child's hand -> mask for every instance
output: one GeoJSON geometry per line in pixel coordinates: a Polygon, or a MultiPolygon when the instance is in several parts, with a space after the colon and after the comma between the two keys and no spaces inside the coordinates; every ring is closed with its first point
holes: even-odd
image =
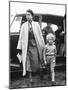
{"type": "Polygon", "coordinates": [[[55,60],[52,61],[55,62],[55,60]]]}

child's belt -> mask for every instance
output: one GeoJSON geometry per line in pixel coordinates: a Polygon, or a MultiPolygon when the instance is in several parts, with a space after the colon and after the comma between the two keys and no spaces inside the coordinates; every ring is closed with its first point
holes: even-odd
{"type": "Polygon", "coordinates": [[[48,54],[45,56],[55,56],[55,54],[48,54]]]}

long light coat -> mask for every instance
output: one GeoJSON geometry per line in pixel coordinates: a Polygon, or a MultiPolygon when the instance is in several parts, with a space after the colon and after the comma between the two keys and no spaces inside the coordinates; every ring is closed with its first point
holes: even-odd
{"type": "MultiPolygon", "coordinates": [[[[27,54],[28,38],[28,21],[26,22],[22,25],[20,34],[18,43],[17,48],[17,49],[21,49],[22,51],[22,59],[23,65],[23,69],[25,69],[26,60],[27,54]]],[[[41,61],[42,59],[42,51],[45,44],[44,41],[40,27],[38,23],[33,21],[32,20],[32,25],[33,31],[37,45],[38,50],[40,58],[41,61]]]]}

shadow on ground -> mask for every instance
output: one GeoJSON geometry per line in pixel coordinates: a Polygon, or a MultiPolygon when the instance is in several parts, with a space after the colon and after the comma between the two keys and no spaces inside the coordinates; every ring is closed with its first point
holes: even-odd
{"type": "MultiPolygon", "coordinates": [[[[10,80],[10,88],[14,89],[19,88],[25,88],[38,87],[51,87],[52,85],[51,81],[48,80],[48,76],[47,72],[43,70],[42,72],[43,76],[42,80],[40,80],[40,76],[39,73],[35,73],[31,76],[33,76],[33,81],[32,85],[29,81],[29,78],[27,73],[26,77],[22,77],[20,72],[20,74],[15,74],[15,77],[10,80]],[[18,75],[18,76],[17,77],[17,75],[18,75]]],[[[56,77],[56,86],[65,86],[66,84],[66,71],[64,67],[62,66],[63,67],[56,68],[55,72],[56,74],[55,79],[56,77]]]]}

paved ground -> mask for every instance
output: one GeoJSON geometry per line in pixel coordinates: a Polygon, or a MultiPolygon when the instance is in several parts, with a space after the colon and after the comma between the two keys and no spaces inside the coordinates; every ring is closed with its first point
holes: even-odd
{"type": "MultiPolygon", "coordinates": [[[[48,87],[52,86],[51,82],[49,81],[47,77],[48,77],[48,74],[47,73],[43,73],[43,78],[44,79],[40,80],[39,74],[34,74],[33,77],[33,84],[31,85],[29,81],[28,74],[27,76],[23,78],[24,77],[20,76],[11,80],[10,81],[10,88],[23,88],[36,87],[48,87]]],[[[66,76],[65,69],[64,71],[62,67],[61,70],[56,70],[56,86],[62,86],[66,85],[66,76]]]]}

